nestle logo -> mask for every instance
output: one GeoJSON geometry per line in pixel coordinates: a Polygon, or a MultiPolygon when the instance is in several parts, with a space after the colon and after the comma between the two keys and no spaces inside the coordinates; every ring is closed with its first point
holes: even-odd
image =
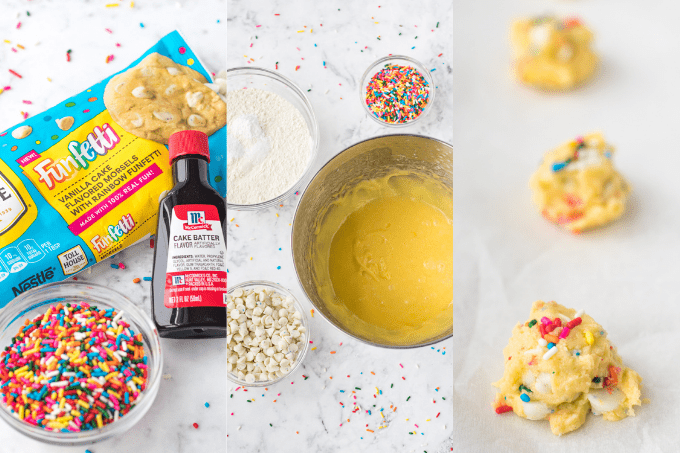
{"type": "Polygon", "coordinates": [[[27,278],[19,283],[18,287],[13,287],[12,289],[15,297],[32,288],[40,285],[45,283],[50,280],[54,277],[54,272],[53,267],[49,267],[27,278]]]}

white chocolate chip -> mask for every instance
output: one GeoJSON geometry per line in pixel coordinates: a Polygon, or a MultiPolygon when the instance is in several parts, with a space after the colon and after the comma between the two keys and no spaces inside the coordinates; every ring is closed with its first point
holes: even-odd
{"type": "Polygon", "coordinates": [[[205,119],[199,115],[195,114],[191,114],[193,115],[190,115],[187,122],[188,122],[189,126],[194,127],[204,127],[207,123],[205,119]]]}
{"type": "Polygon", "coordinates": [[[140,127],[143,125],[144,121],[144,120],[140,114],[135,112],[136,117],[133,121],[132,119],[131,122],[135,127],[140,127]]]}
{"type": "Polygon", "coordinates": [[[172,67],[168,67],[166,68],[170,75],[176,75],[180,73],[180,71],[176,68],[172,67]]]}
{"type": "Polygon", "coordinates": [[[132,90],[132,94],[134,97],[141,98],[152,98],[154,97],[153,93],[143,86],[139,86],[132,90]]]}
{"type": "Polygon", "coordinates": [[[523,409],[527,418],[531,420],[542,420],[551,412],[545,403],[537,401],[533,402],[522,402],[523,409]]]}
{"type": "Polygon", "coordinates": [[[219,88],[218,92],[220,95],[224,95],[226,96],[227,85],[226,80],[225,78],[216,78],[215,80],[215,84],[217,84],[219,88]]]}
{"type": "Polygon", "coordinates": [[[160,120],[165,122],[169,122],[173,121],[174,117],[173,115],[167,112],[164,112],[154,111],[153,114],[156,118],[160,120]]]}
{"type": "Polygon", "coordinates": [[[55,120],[55,121],[60,130],[65,131],[69,129],[73,126],[74,122],[74,117],[70,116],[69,116],[58,119],[55,120]]]}
{"type": "Polygon", "coordinates": [[[226,78],[216,78],[214,83],[205,83],[204,85],[209,88],[213,91],[219,96],[222,101],[226,103],[226,78]]]}
{"type": "Polygon", "coordinates": [[[25,138],[31,134],[32,132],[32,127],[27,125],[26,125],[16,128],[18,129],[13,130],[11,134],[13,138],[17,139],[21,139],[25,138]]]}
{"type": "Polygon", "coordinates": [[[186,95],[187,102],[189,106],[189,107],[193,108],[202,100],[204,96],[203,93],[199,92],[187,92],[186,95]]]}
{"type": "Polygon", "coordinates": [[[535,390],[539,393],[543,394],[547,394],[552,393],[552,376],[545,372],[540,373],[535,382],[535,390]]]}
{"type": "Polygon", "coordinates": [[[530,29],[529,34],[530,39],[532,47],[538,51],[540,51],[546,44],[550,36],[552,30],[552,26],[550,22],[546,22],[539,24],[535,25],[530,29]]]}
{"type": "Polygon", "coordinates": [[[174,93],[177,87],[175,84],[171,84],[166,88],[165,93],[166,95],[170,95],[174,93]]]}
{"type": "Polygon", "coordinates": [[[590,402],[593,414],[597,415],[601,415],[602,413],[614,411],[622,404],[626,397],[624,393],[619,388],[614,388],[611,393],[606,389],[599,389],[591,390],[586,396],[590,402]]]}

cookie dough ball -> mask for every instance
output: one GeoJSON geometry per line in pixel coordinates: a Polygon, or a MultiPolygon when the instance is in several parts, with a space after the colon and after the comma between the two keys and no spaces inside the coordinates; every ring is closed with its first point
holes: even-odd
{"type": "Polygon", "coordinates": [[[573,431],[584,423],[589,410],[607,420],[616,421],[634,415],[633,405],[641,405],[640,396],[641,377],[633,370],[624,366],[615,346],[611,345],[603,328],[588,315],[552,302],[537,301],[533,305],[528,321],[515,326],[508,344],[503,352],[505,367],[503,378],[494,384],[499,390],[496,401],[496,411],[500,413],[512,410],[519,416],[532,420],[548,419],[553,434],[560,435],[573,431]]]}
{"type": "Polygon", "coordinates": [[[515,55],[515,69],[518,79],[524,83],[538,88],[552,91],[570,89],[582,84],[592,77],[598,65],[598,58],[590,48],[592,33],[576,18],[561,19],[546,16],[530,19],[517,20],[511,26],[511,38],[515,55]]]}
{"type": "Polygon", "coordinates": [[[533,192],[533,200],[545,218],[564,227],[575,234],[611,222],[622,215],[631,187],[615,169],[612,162],[614,148],[606,142],[600,133],[593,133],[566,143],[546,154],[540,166],[530,179],[530,187],[533,192]]]}

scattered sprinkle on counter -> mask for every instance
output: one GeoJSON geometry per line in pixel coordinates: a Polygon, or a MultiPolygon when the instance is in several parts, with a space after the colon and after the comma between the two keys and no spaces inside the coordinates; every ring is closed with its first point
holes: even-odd
{"type": "Polygon", "coordinates": [[[15,416],[29,424],[51,431],[78,432],[100,428],[114,422],[128,413],[146,388],[148,375],[141,333],[136,335],[121,313],[112,309],[99,309],[84,302],[51,305],[46,313],[27,321],[0,355],[0,392],[3,402],[15,416]]]}
{"type": "MultiPolygon", "coordinates": [[[[338,381],[337,375],[334,380],[332,376],[328,376],[327,370],[324,367],[323,374],[319,375],[314,374],[308,375],[304,374],[301,379],[289,383],[292,385],[303,385],[313,383],[314,387],[323,390],[327,389],[325,384],[328,383],[328,388],[332,389],[332,383],[336,382],[344,386],[345,390],[334,389],[335,394],[342,397],[342,402],[336,399],[331,401],[334,407],[332,411],[342,411],[343,414],[337,422],[336,427],[349,427],[359,422],[366,439],[372,439],[367,434],[379,435],[381,430],[388,427],[389,423],[394,420],[397,408],[394,404],[389,404],[390,402],[394,403],[394,400],[385,402],[381,401],[383,398],[390,399],[395,397],[394,391],[399,388],[399,383],[392,383],[383,381],[382,386],[379,382],[365,381],[361,381],[353,382],[357,375],[367,375],[366,377],[370,379],[373,375],[373,379],[377,380],[375,371],[361,373],[356,370],[350,374],[346,374],[347,369],[343,374],[342,370],[333,370],[339,375],[344,375],[348,378],[347,382],[341,379],[338,381]],[[361,421],[361,417],[366,417],[368,416],[375,417],[370,425],[361,421]],[[383,391],[375,387],[375,392],[370,391],[376,385],[380,385],[383,391]],[[362,388],[367,388],[367,391],[363,391],[362,388]],[[385,404],[382,408],[380,403],[385,404]],[[352,414],[346,412],[348,409],[352,414]]],[[[431,100],[430,96],[431,92],[426,80],[421,73],[414,68],[409,68],[415,72],[413,75],[419,74],[422,79],[421,85],[416,88],[424,91],[421,99],[412,99],[415,105],[412,106],[402,107],[401,116],[403,122],[411,121],[411,119],[404,119],[404,115],[410,110],[414,119],[421,115],[427,106],[427,102],[431,100]]],[[[261,393],[262,398],[258,398],[259,402],[250,397],[250,393],[239,393],[248,391],[246,388],[238,387],[235,390],[231,388],[230,393],[231,401],[238,399],[240,394],[242,398],[241,401],[244,401],[251,405],[267,403],[285,403],[285,396],[282,396],[282,393],[275,394],[268,398],[266,396],[267,389],[263,392],[260,390],[255,390],[261,393]]],[[[328,353],[334,357],[330,357],[323,355],[317,355],[317,357],[324,357],[331,360],[339,356],[344,351],[338,350],[329,351],[330,348],[326,347],[323,343],[315,342],[319,345],[317,349],[310,340],[310,350],[319,352],[328,353]]],[[[283,69],[288,68],[302,73],[301,63],[296,56],[297,62],[292,61],[276,61],[273,69],[280,70],[279,66],[283,69]]],[[[438,409],[428,404],[426,408],[431,408],[427,416],[413,420],[421,424],[425,422],[437,422],[442,412],[433,412],[438,409]]],[[[404,404],[404,408],[400,408],[400,413],[407,408],[417,407],[421,404],[419,396],[415,396],[413,404],[410,402],[411,396],[406,397],[408,403],[404,402],[403,393],[396,398],[404,404]]],[[[305,33],[308,29],[311,34],[313,30],[307,26],[299,26],[289,31],[300,38],[304,37],[313,38],[308,35],[297,35],[297,33],[305,33]]],[[[297,49],[304,58],[301,58],[306,61],[314,61],[308,53],[309,49],[304,47],[300,44],[296,44],[300,47],[292,46],[294,50],[297,49]]],[[[266,427],[267,423],[271,428],[274,425],[267,420],[258,420],[249,427],[252,429],[254,425],[266,427]]],[[[314,87],[308,86],[309,90],[302,91],[319,91],[327,94],[331,91],[325,87],[314,87]]],[[[395,92],[395,96],[401,96],[400,100],[395,102],[401,102],[405,103],[409,102],[408,93],[399,93],[395,92]]],[[[299,435],[300,431],[295,431],[298,427],[294,425],[288,425],[286,431],[290,433],[294,432],[299,435]]],[[[315,43],[308,41],[311,46],[312,51],[319,51],[323,46],[319,46],[315,43]]],[[[432,350],[443,355],[445,354],[444,348],[440,347],[431,347],[432,350]]],[[[320,57],[317,62],[321,62],[323,67],[327,68],[331,61],[322,61],[320,57]]],[[[422,432],[417,432],[410,428],[412,431],[408,434],[415,435],[426,435],[422,432]]],[[[255,47],[251,45],[258,36],[252,37],[250,41],[245,46],[255,47]]],[[[254,62],[255,60],[244,54],[244,57],[248,63],[254,62]]],[[[378,102],[380,93],[374,93],[375,99],[374,103],[378,102]]],[[[393,110],[393,116],[398,109],[397,105],[391,106],[393,110]]],[[[438,386],[434,392],[438,392],[437,397],[442,393],[438,386]]],[[[387,108],[382,114],[388,116],[390,113],[387,108]]],[[[314,309],[310,310],[312,318],[314,318],[314,309]]],[[[242,426],[238,425],[236,431],[241,430],[242,426]]],[[[231,218],[230,223],[234,222],[236,218],[231,218]]],[[[430,401],[435,402],[431,397],[435,395],[430,395],[430,401]]],[[[282,247],[277,247],[278,251],[282,251],[282,247]]],[[[367,105],[370,107],[370,105],[366,96],[367,105]]],[[[280,270],[281,266],[276,266],[277,270],[280,270]]],[[[229,414],[234,417],[234,411],[229,414]]],[[[403,83],[406,84],[408,81],[404,79],[403,83]]],[[[275,216],[279,217],[279,213],[275,213],[275,216]]],[[[427,397],[423,397],[424,401],[427,401],[427,397]]],[[[296,192],[295,195],[300,195],[300,192],[296,192]]],[[[402,369],[405,365],[399,364],[402,369]]],[[[402,377],[402,382],[405,381],[405,377],[402,377]]],[[[384,36],[379,35],[379,40],[381,36],[385,40],[384,36]]],[[[342,84],[338,83],[338,86],[342,87],[342,84]]],[[[406,367],[409,367],[410,363],[407,363],[406,367]]],[[[448,413],[444,411],[444,417],[448,413]]],[[[237,417],[242,414],[236,413],[237,417]]],[[[381,19],[377,17],[376,22],[381,19]]],[[[321,32],[324,28],[319,28],[321,32]]],[[[358,46],[363,47],[363,43],[358,46]]],[[[418,424],[414,426],[418,429],[418,424]]],[[[278,13],[273,16],[279,16],[278,13]]],[[[430,24],[427,28],[431,28],[430,24]]],[[[422,35],[419,39],[423,39],[422,35]]],[[[380,120],[380,116],[376,114],[380,120]]],[[[410,377],[409,381],[413,380],[410,377]]],[[[317,24],[321,27],[323,25],[317,24]]],[[[281,426],[277,426],[279,429],[281,426]]],[[[236,433],[232,433],[234,436],[236,433]]],[[[367,422],[370,420],[366,419],[367,422]]],[[[263,32],[263,30],[258,31],[263,32]]]]}

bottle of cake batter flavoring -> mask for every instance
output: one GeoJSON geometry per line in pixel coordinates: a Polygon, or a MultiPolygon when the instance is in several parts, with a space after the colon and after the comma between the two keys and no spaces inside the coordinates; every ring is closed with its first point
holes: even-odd
{"type": "Polygon", "coordinates": [[[225,199],[210,186],[208,172],[209,152],[207,135],[198,131],[187,130],[175,133],[169,137],[169,156],[172,166],[174,187],[160,203],[154,260],[152,298],[152,314],[160,336],[172,338],[193,338],[226,337],[226,206],[225,199]]]}

